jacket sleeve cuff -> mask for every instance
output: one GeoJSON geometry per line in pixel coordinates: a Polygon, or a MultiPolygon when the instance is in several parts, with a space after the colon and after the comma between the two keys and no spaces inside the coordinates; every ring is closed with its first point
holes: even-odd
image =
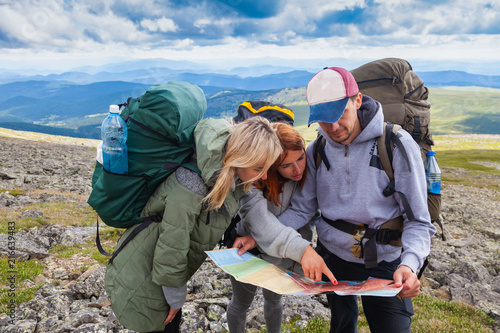
{"type": "Polygon", "coordinates": [[[401,262],[399,266],[404,265],[410,267],[415,274],[417,274],[418,270],[421,266],[419,258],[414,254],[410,253],[403,253],[401,262]]]}
{"type": "Polygon", "coordinates": [[[311,243],[308,241],[300,237],[296,237],[293,242],[290,243],[286,251],[286,253],[285,257],[293,260],[299,263],[300,263],[303,255],[306,249],[311,243]]]}
{"type": "Polygon", "coordinates": [[[187,292],[187,284],[185,284],[179,288],[162,286],[163,292],[166,300],[169,306],[173,309],[179,309],[182,307],[186,300],[187,292]]]}

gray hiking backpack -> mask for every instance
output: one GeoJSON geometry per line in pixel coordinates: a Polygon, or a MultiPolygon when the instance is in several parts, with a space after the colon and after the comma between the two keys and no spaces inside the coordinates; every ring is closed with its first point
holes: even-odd
{"type": "MultiPolygon", "coordinates": [[[[383,136],[394,136],[388,132],[397,133],[400,127],[407,131],[420,146],[423,162],[425,161],[427,151],[431,150],[434,143],[430,129],[431,116],[430,109],[431,105],[428,101],[429,90],[413,70],[409,62],[403,59],[395,58],[386,58],[365,64],[351,71],[358,84],[361,93],[371,97],[382,104],[384,119],[387,125],[383,136]]],[[[392,170],[392,150],[395,142],[392,138],[388,140],[381,138],[385,144],[378,145],[380,157],[385,170],[392,181],[394,177],[392,170]]],[[[428,206],[432,222],[437,223],[443,232],[441,238],[445,239],[443,227],[439,217],[441,205],[441,196],[428,193],[428,206]]]]}

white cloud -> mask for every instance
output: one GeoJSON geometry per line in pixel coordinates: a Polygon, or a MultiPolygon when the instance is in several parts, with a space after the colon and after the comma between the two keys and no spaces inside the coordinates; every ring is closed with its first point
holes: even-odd
{"type": "Polygon", "coordinates": [[[163,32],[176,32],[179,28],[172,19],[167,18],[165,17],[161,17],[163,18],[155,19],[156,20],[146,19],[142,20],[140,24],[143,27],[152,32],[160,31],[163,32]]]}
{"type": "Polygon", "coordinates": [[[285,1],[280,13],[273,17],[255,19],[238,15],[227,6],[217,7],[217,3],[201,1],[187,7],[154,1],[145,3],[139,0],[71,0],[11,0],[0,6],[0,45],[4,46],[0,55],[0,66],[4,67],[8,60],[30,62],[46,59],[57,59],[61,65],[68,59],[74,59],[78,65],[119,56],[129,56],[133,58],[169,58],[175,60],[189,60],[218,62],[226,66],[239,65],[273,56],[287,60],[300,59],[313,63],[335,58],[344,59],[348,62],[392,56],[414,59],[461,61],[500,61],[500,9],[498,0],[456,0],[452,1],[394,0],[319,0],[315,1],[291,0],[285,1]],[[329,22],[329,17],[336,17],[331,13],[347,9],[346,16],[356,7],[352,14],[360,17],[346,18],[345,22],[329,22]],[[157,38],[166,33],[169,37],[157,38]]]}
{"type": "Polygon", "coordinates": [[[96,41],[99,43],[129,43],[136,44],[151,41],[151,36],[145,32],[140,31],[135,23],[127,17],[119,16],[114,13],[108,8],[102,8],[102,10],[98,12],[94,12],[86,3],[78,3],[72,8],[71,15],[80,29],[84,28],[91,29],[95,34],[99,36],[100,41],[96,41]]]}
{"type": "Polygon", "coordinates": [[[2,6],[0,12],[0,31],[3,31],[7,36],[24,44],[45,45],[45,44],[60,43],[62,40],[75,37],[75,30],[71,19],[66,15],[64,15],[64,10],[57,1],[49,1],[45,3],[37,2],[33,4],[28,4],[22,1],[2,6]]]}

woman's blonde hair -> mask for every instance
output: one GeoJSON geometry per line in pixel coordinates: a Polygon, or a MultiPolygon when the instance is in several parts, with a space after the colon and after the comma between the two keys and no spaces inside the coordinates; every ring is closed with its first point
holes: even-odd
{"type": "Polygon", "coordinates": [[[244,183],[244,190],[248,192],[252,183],[264,176],[270,167],[283,151],[282,145],[276,134],[275,126],[266,119],[262,117],[252,117],[240,123],[233,125],[225,147],[225,151],[222,163],[222,167],[219,171],[215,185],[209,193],[204,199],[209,210],[217,209],[221,207],[232,186],[236,173],[236,168],[250,168],[259,166],[263,166],[262,171],[255,177],[249,180],[244,183]]]}

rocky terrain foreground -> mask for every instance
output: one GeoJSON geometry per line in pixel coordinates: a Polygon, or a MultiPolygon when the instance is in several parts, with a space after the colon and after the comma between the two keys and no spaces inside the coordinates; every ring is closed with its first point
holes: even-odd
{"type": "MultiPolygon", "coordinates": [[[[43,284],[33,300],[24,303],[12,310],[12,315],[0,314],[0,331],[5,333],[16,332],[132,332],[122,327],[112,312],[104,290],[104,278],[105,268],[87,255],[79,254],[69,258],[56,258],[49,253],[49,249],[59,244],[69,245],[86,243],[95,237],[95,227],[82,226],[64,227],[58,226],[58,221],[50,221],[47,226],[16,232],[15,237],[16,247],[15,256],[17,261],[37,259],[45,265],[47,269],[32,281],[21,281],[27,285],[43,284]],[[89,267],[84,272],[79,267],[89,267]]],[[[429,265],[424,274],[422,292],[452,301],[462,301],[482,310],[500,323],[500,191],[461,185],[444,184],[442,214],[445,230],[446,241],[441,240],[441,231],[434,237],[429,265]]],[[[0,193],[0,209],[14,210],[33,202],[71,201],[86,206],[85,200],[91,190],[90,182],[95,158],[95,149],[81,142],[69,145],[25,140],[0,136],[0,189],[23,189],[24,195],[14,196],[7,193],[0,193]]],[[[231,296],[230,282],[227,275],[207,260],[189,283],[188,301],[183,308],[182,332],[206,331],[219,332],[226,326],[225,309],[231,296]]],[[[310,297],[285,296],[284,321],[301,316],[303,326],[314,315],[328,315],[325,295],[310,297]]],[[[261,294],[249,313],[248,327],[259,329],[264,323],[261,294]]],[[[9,257],[8,234],[0,234],[0,258],[9,257]]],[[[27,217],[44,218],[40,211],[27,209],[22,211],[20,219],[27,217]]],[[[443,170],[465,175],[465,170],[443,170]]]]}

